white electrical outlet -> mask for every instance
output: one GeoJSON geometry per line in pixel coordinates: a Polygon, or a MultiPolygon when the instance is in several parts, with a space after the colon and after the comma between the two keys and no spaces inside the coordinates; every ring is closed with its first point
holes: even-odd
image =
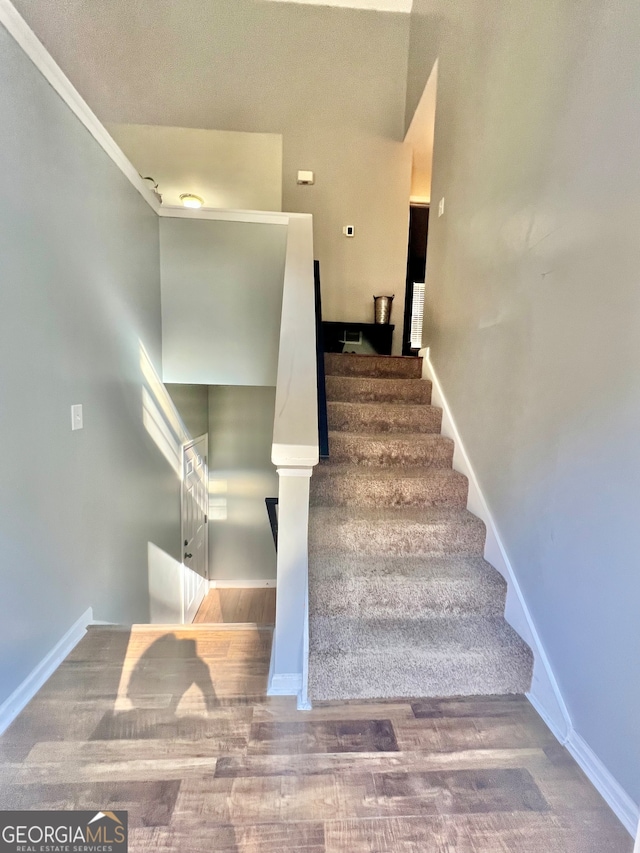
{"type": "Polygon", "coordinates": [[[347,225],[343,227],[343,232],[344,236],[349,237],[349,238],[354,237],[355,231],[355,229],[353,225],[347,225]]]}
{"type": "Polygon", "coordinates": [[[438,217],[439,217],[443,216],[445,209],[445,197],[441,198],[438,207],[438,217]]]}
{"type": "Polygon", "coordinates": [[[83,408],[82,404],[76,404],[71,406],[71,425],[72,431],[83,429],[83,408]]]}

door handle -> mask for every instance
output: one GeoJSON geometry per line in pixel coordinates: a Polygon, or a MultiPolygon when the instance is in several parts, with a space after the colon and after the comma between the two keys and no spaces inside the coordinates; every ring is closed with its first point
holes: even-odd
{"type": "Polygon", "coordinates": [[[184,556],[185,559],[189,559],[192,558],[193,555],[190,553],[185,553],[184,556]]]}

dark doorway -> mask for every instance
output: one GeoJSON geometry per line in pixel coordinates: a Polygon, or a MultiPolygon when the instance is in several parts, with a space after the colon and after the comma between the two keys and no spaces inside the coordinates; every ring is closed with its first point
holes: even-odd
{"type": "Polygon", "coordinates": [[[411,204],[410,209],[408,251],[405,304],[403,342],[402,355],[416,355],[420,346],[419,342],[422,323],[422,314],[424,302],[424,288],[426,264],[429,215],[429,205],[411,204]]]}

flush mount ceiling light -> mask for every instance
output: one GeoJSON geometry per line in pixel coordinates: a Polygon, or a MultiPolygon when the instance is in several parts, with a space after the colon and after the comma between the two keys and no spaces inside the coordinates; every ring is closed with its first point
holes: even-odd
{"type": "Polygon", "coordinates": [[[183,206],[190,208],[199,208],[203,206],[204,200],[200,197],[196,195],[189,193],[184,193],[179,196],[183,206]]]}

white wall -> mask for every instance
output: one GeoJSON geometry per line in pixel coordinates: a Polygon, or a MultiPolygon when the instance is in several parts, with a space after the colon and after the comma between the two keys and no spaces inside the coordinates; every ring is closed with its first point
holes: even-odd
{"type": "Polygon", "coordinates": [[[283,225],[237,222],[163,218],[160,223],[163,350],[163,380],[170,383],[275,386],[276,378],[287,227],[283,225]]]}
{"type": "Polygon", "coordinates": [[[141,342],[159,368],[161,345],[158,218],[4,30],[0,27],[0,256],[3,265],[0,298],[0,435],[3,451],[0,506],[0,703],[17,687],[83,613],[92,606],[95,619],[126,623],[149,618],[147,579],[148,542],[177,557],[179,542],[179,480],[143,427],[141,342]],[[71,432],[70,405],[84,405],[84,430],[71,432]]]}
{"type": "Polygon", "coordinates": [[[180,193],[192,193],[202,197],[207,207],[219,208],[278,211],[282,209],[282,136],[278,134],[253,133],[151,125],[123,124],[108,124],[107,128],[129,159],[143,176],[152,176],[157,183],[165,205],[180,205],[180,193]]]}
{"type": "Polygon", "coordinates": [[[412,148],[411,201],[421,203],[429,203],[431,199],[431,189],[437,93],[437,62],[436,60],[404,140],[412,148]]]}
{"type": "Polygon", "coordinates": [[[596,0],[573,4],[558,0],[536,5],[524,0],[459,1],[415,0],[412,29],[410,80],[424,79],[439,55],[438,91],[432,199],[446,198],[445,215],[430,222],[427,281],[432,297],[427,305],[424,337],[460,431],[553,668],[577,732],[633,800],[640,803],[640,743],[636,710],[640,704],[640,634],[638,623],[640,529],[638,525],[640,388],[640,301],[639,276],[640,168],[636,141],[640,136],[640,6],[633,0],[604,4],[596,0]]]}
{"type": "Polygon", "coordinates": [[[210,579],[215,580],[243,580],[274,579],[276,575],[276,554],[265,505],[265,498],[278,496],[278,477],[270,461],[275,401],[275,387],[209,387],[209,435],[210,511],[209,517],[210,579]]]}

